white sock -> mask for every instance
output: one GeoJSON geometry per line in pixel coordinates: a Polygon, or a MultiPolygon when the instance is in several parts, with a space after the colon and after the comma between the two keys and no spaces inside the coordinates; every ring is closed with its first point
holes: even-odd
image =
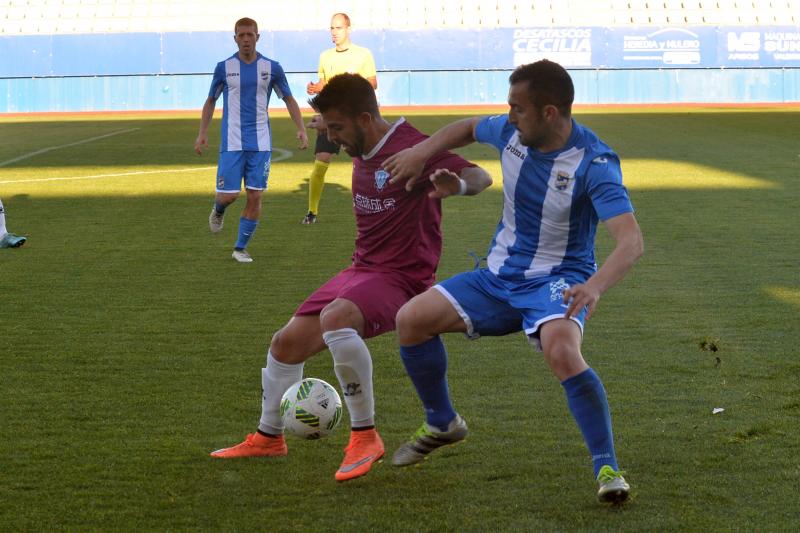
{"type": "Polygon", "coordinates": [[[7,232],[6,228],[5,215],[4,209],[3,207],[2,200],[0,200],[0,238],[4,237],[7,232]]]}
{"type": "Polygon", "coordinates": [[[323,333],[323,339],[331,352],[334,360],[334,369],[344,394],[344,400],[349,411],[352,427],[374,426],[374,399],[372,377],[372,362],[370,353],[365,343],[355,330],[350,328],[344,328],[323,333]]]}
{"type": "Polygon", "coordinates": [[[280,403],[283,395],[292,385],[302,379],[304,363],[294,364],[280,363],[272,355],[268,350],[266,367],[262,369],[262,412],[258,429],[263,432],[277,435],[283,433],[283,424],[279,412],[280,403]]]}

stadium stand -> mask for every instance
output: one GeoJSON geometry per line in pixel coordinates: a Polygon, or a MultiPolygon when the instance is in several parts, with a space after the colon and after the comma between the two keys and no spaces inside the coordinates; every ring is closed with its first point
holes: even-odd
{"type": "Polygon", "coordinates": [[[0,95],[0,112],[195,109],[206,96],[214,58],[231,48],[233,23],[242,16],[252,16],[261,23],[262,49],[282,61],[294,94],[304,95],[307,82],[316,72],[320,51],[331,45],[328,27],[332,12],[346,12],[352,17],[357,43],[372,48],[380,74],[381,102],[387,105],[448,105],[502,103],[506,97],[508,72],[517,65],[547,57],[572,70],[581,103],[800,102],[800,0],[394,0],[388,3],[365,0],[243,0],[221,3],[217,0],[0,0],[0,95]]]}
{"type": "Polygon", "coordinates": [[[536,26],[568,27],[573,26],[683,25],[800,25],[800,0],[714,0],[665,0],[656,2],[647,0],[531,0],[525,1],[489,0],[427,0],[422,4],[414,0],[396,0],[387,4],[361,0],[342,1],[308,0],[279,1],[239,0],[233,6],[213,0],[0,0],[0,35],[70,34],[75,33],[226,31],[239,16],[249,15],[264,18],[269,12],[270,30],[320,29],[327,26],[331,11],[345,11],[352,15],[357,28],[378,29],[490,28],[536,26]]]}

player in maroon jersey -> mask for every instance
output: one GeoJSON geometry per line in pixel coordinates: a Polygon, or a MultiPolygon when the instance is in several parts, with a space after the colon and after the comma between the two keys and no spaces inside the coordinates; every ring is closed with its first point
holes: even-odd
{"type": "Polygon", "coordinates": [[[374,90],[367,80],[356,74],[342,74],[332,78],[309,103],[322,115],[331,141],[340,145],[353,159],[352,191],[357,231],[352,264],[332,278],[303,302],[286,325],[273,336],[262,375],[263,398],[261,419],[257,430],[238,445],[212,452],[212,456],[221,458],[287,455],[279,409],[281,397],[290,386],[302,378],[304,361],[327,348],[333,356],[335,372],[340,383],[351,420],[351,435],[344,459],[334,478],[342,481],[365,475],[384,454],[384,446],[375,428],[371,357],[364,340],[395,329],[395,314],[403,304],[433,284],[442,246],[441,221],[441,198],[461,194],[474,195],[491,185],[492,180],[486,171],[452,153],[444,152],[430,159],[422,174],[429,177],[407,192],[403,183],[392,184],[382,164],[388,157],[427,138],[402,118],[391,124],[380,115],[374,90]]]}

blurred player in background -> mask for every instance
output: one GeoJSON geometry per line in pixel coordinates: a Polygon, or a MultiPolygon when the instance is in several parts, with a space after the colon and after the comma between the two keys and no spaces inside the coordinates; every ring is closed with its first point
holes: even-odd
{"type": "Polygon", "coordinates": [[[575,89],[568,73],[558,64],[545,60],[517,68],[511,75],[507,115],[466,119],[444,127],[425,141],[388,159],[383,166],[397,180],[406,179],[411,188],[428,158],[435,153],[476,142],[492,145],[500,152],[503,175],[504,209],[487,254],[487,267],[453,276],[411,300],[398,312],[397,325],[402,360],[424,406],[427,421],[393,456],[393,465],[403,466],[420,463],[433,449],[465,439],[468,427],[451,405],[446,377],[447,357],[440,333],[463,332],[470,338],[504,335],[522,330],[539,351],[563,386],[569,407],[589,449],[602,501],[618,502],[626,500],[630,488],[618,469],[607,398],[601,379],[584,361],[581,351],[584,322],[592,313],[601,295],[622,279],[643,252],[643,239],[622,179],[618,156],[592,132],[570,118],[575,89]],[[594,247],[596,228],[601,219],[617,245],[598,271],[594,247]]]}
{"type": "Polygon", "coordinates": [[[6,224],[4,207],[1,199],[0,202],[0,248],[14,248],[22,246],[27,241],[26,237],[16,235],[7,231],[6,224]]]}
{"type": "Polygon", "coordinates": [[[484,170],[449,152],[433,154],[420,171],[425,178],[407,189],[401,184],[390,184],[389,174],[380,167],[386,158],[423,140],[425,136],[401,118],[391,125],[380,114],[374,90],[367,80],[356,74],[342,74],[331,79],[311,103],[327,124],[327,135],[353,158],[352,191],[357,233],[352,264],[332,278],[303,302],[288,323],[273,336],[262,375],[263,398],[261,419],[257,431],[237,446],[212,452],[211,456],[224,458],[287,455],[279,408],[281,397],[288,388],[302,378],[304,361],[328,347],[333,357],[334,367],[350,415],[352,431],[343,462],[335,475],[335,480],[342,481],[365,475],[384,454],[384,445],[375,427],[371,356],[364,340],[394,330],[396,313],[404,303],[433,284],[441,252],[441,198],[453,194],[476,194],[491,184],[491,178],[484,170]]]}
{"type": "MultiPolygon", "coordinates": [[[[307,84],[307,93],[311,95],[318,94],[324,86],[333,76],[344,73],[352,73],[359,74],[368,80],[374,89],[377,89],[376,67],[373,56],[369,49],[353,44],[350,39],[351,25],[349,15],[337,12],[332,18],[330,28],[332,40],[335,47],[324,51],[320,56],[318,72],[319,81],[307,84]]],[[[315,159],[309,182],[309,193],[308,212],[302,222],[304,224],[312,224],[316,223],[326,173],[333,154],[339,154],[339,146],[329,140],[326,134],[324,124],[319,120],[319,116],[315,114],[308,126],[317,129],[317,136],[315,148],[315,159]]]]}
{"type": "Polygon", "coordinates": [[[246,203],[239,222],[238,235],[232,256],[237,262],[250,263],[252,259],[246,248],[258,224],[261,213],[262,193],[267,187],[271,156],[271,131],[268,114],[269,99],[273,90],[283,100],[295,125],[300,149],[306,149],[308,142],[299,106],[292,96],[284,71],[279,63],[258,53],[255,48],[259,37],[257,22],[248,18],[243,18],[236,22],[234,39],[240,51],[216,65],[209,94],[202,111],[200,128],[194,149],[200,156],[204,147],[208,147],[208,128],[212,119],[217,98],[222,94],[224,101],[221,142],[218,165],[215,203],[209,217],[209,226],[212,233],[218,233],[223,227],[225,210],[240,195],[242,179],[245,183],[246,203]]]}

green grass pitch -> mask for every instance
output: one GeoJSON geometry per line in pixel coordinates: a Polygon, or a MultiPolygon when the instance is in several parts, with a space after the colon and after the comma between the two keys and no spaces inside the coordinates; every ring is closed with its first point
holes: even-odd
{"type": "MultiPolygon", "coordinates": [[[[363,478],[339,485],[332,479],[347,440],[347,418],[334,436],[318,441],[289,440],[290,456],[274,460],[212,461],[209,451],[236,443],[256,427],[260,409],[260,373],[269,339],[310,292],[349,262],[354,234],[348,158],[340,156],[331,167],[317,226],[302,227],[312,153],[297,151],[286,114],[273,116],[275,145],[293,154],[273,164],[261,223],[249,249],[256,262],[243,266],[230,259],[242,199],[230,211],[222,234],[210,235],[206,221],[212,203],[215,148],[201,158],[192,152],[200,115],[157,115],[0,117],[0,196],[5,204],[9,230],[30,237],[25,247],[0,252],[0,530],[24,530],[511,531],[791,530],[800,522],[800,439],[800,363],[796,349],[800,320],[800,153],[798,108],[691,108],[576,109],[576,116],[617,150],[645,238],[645,255],[626,280],[604,296],[587,327],[583,353],[605,382],[611,406],[618,456],[633,489],[631,501],[616,509],[597,504],[589,457],[556,379],[520,334],[470,342],[457,335],[446,336],[453,401],[473,430],[466,443],[436,453],[420,467],[396,470],[386,461],[363,478]]],[[[462,152],[491,171],[496,185],[479,197],[447,199],[444,220],[445,246],[439,278],[473,267],[469,252],[484,254],[501,211],[501,178],[495,152],[475,144],[462,152]]],[[[377,421],[390,455],[422,422],[421,407],[399,359],[394,334],[369,341],[375,364],[377,421]]],[[[427,133],[464,114],[412,111],[405,116],[427,133]]],[[[305,374],[336,383],[328,353],[308,361],[305,374]]],[[[599,260],[609,253],[611,240],[599,229],[599,260]]]]}

